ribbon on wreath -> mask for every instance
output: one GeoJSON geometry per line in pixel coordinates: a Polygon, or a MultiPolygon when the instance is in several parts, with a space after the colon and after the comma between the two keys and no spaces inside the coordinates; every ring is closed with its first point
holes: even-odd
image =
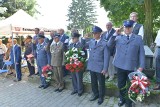
{"type": "Polygon", "coordinates": [[[129,90],[136,91],[134,89],[140,88],[142,91],[142,93],[146,93],[145,89],[150,85],[149,81],[148,81],[147,77],[143,76],[141,78],[137,76],[133,76],[132,79],[134,80],[131,80],[131,85],[129,90]]]}

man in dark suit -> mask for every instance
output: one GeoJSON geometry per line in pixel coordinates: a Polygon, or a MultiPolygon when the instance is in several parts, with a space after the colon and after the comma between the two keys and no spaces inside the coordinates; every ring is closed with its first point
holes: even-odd
{"type": "Polygon", "coordinates": [[[115,32],[115,28],[114,30],[112,22],[107,22],[106,25],[107,32],[106,30],[101,36],[101,38],[105,40],[106,41],[107,41],[111,38],[109,37],[112,37],[115,32]]]}
{"type": "MultiPolygon", "coordinates": [[[[59,32],[57,33],[61,35],[60,40],[63,44],[64,50],[64,52],[66,52],[68,48],[69,41],[69,37],[64,33],[64,29],[60,29],[57,31],[59,32]]],[[[65,76],[69,73],[68,70],[67,71],[65,67],[64,64],[62,68],[63,70],[63,75],[65,76]]]]}
{"type": "MultiPolygon", "coordinates": [[[[110,56],[111,54],[110,59],[108,73],[107,72],[106,77],[110,76],[109,77],[108,81],[112,81],[114,77],[115,72],[116,74],[115,69],[112,63],[115,50],[115,46],[111,47],[110,48],[110,56]]],[[[104,41],[108,42],[108,40],[112,37],[115,32],[115,29],[111,26],[113,26],[112,22],[107,22],[106,25],[107,32],[106,30],[102,35],[101,38],[105,40],[104,41]]]]}
{"type": "Polygon", "coordinates": [[[54,39],[54,37],[57,32],[54,30],[53,29],[50,33],[51,40],[50,38],[49,43],[49,47],[51,45],[54,39]]]}
{"type": "Polygon", "coordinates": [[[10,59],[12,63],[15,68],[16,72],[16,77],[18,81],[21,81],[22,78],[20,77],[22,76],[21,71],[21,57],[22,59],[21,54],[21,47],[17,44],[17,40],[15,38],[13,41],[13,46],[10,53],[10,59]]]}
{"type": "Polygon", "coordinates": [[[138,18],[138,13],[136,12],[132,12],[130,15],[130,20],[133,20],[134,21],[132,33],[134,33],[134,34],[142,36],[142,40],[143,39],[144,33],[143,25],[138,23],[137,24],[138,18]]]}
{"type": "Polygon", "coordinates": [[[32,54],[33,56],[33,48],[32,37],[31,36],[27,36],[27,37],[25,41],[25,48],[24,57],[27,61],[27,63],[29,71],[30,74],[27,76],[33,76],[31,75],[35,74],[34,60],[35,59],[32,60],[31,58],[31,61],[28,61],[28,59],[27,55],[31,55],[32,54]]]}
{"type": "Polygon", "coordinates": [[[108,43],[107,45],[110,47],[111,46],[114,44],[116,44],[116,51],[115,56],[113,62],[114,66],[118,67],[117,68],[118,83],[118,87],[120,91],[120,100],[118,104],[119,106],[123,106],[126,102],[126,107],[132,107],[132,101],[125,97],[128,95],[128,88],[125,87],[127,83],[129,80],[128,75],[136,69],[140,72],[144,69],[145,65],[145,54],[143,41],[141,36],[138,36],[132,33],[132,27],[134,22],[131,20],[127,20],[123,22],[124,29],[124,33],[123,36],[118,28],[116,32],[111,38],[108,43]]]}
{"type": "Polygon", "coordinates": [[[94,26],[92,30],[93,36],[94,34],[94,39],[90,41],[89,46],[89,56],[87,68],[90,72],[91,78],[91,83],[93,94],[91,98],[90,97],[90,101],[93,101],[97,99],[97,97],[98,99],[99,97],[98,102],[99,105],[103,103],[104,99],[105,91],[105,75],[108,71],[109,61],[110,55],[110,51],[108,47],[107,48],[107,44],[101,37],[102,29],[97,26],[94,26]]]}
{"type": "Polygon", "coordinates": [[[64,29],[59,29],[58,31],[58,35],[59,33],[61,35],[60,40],[63,44],[64,46],[64,50],[67,51],[69,41],[69,37],[64,33],[64,29]]]}

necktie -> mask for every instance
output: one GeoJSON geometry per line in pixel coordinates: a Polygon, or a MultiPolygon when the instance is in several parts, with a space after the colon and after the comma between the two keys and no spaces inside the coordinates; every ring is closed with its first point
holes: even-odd
{"type": "Polygon", "coordinates": [[[72,45],[75,47],[76,47],[76,44],[72,45]]]}
{"type": "Polygon", "coordinates": [[[129,40],[129,35],[127,35],[127,40],[129,40]]]}
{"type": "Polygon", "coordinates": [[[97,41],[95,41],[95,47],[97,45],[97,41]]]}
{"type": "Polygon", "coordinates": [[[107,32],[108,34],[109,36],[109,31],[107,32]]]}
{"type": "Polygon", "coordinates": [[[57,47],[57,42],[56,45],[57,47]]]}

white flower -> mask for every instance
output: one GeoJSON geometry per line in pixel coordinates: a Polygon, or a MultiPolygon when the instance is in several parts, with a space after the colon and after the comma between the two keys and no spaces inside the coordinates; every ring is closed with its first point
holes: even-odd
{"type": "Polygon", "coordinates": [[[73,59],[77,59],[78,58],[78,54],[73,54],[72,57],[73,59]]]}
{"type": "Polygon", "coordinates": [[[52,72],[48,72],[47,74],[52,74],[52,72]]]}
{"type": "Polygon", "coordinates": [[[67,55],[69,54],[69,51],[68,51],[64,54],[67,55]]]}
{"type": "Polygon", "coordinates": [[[79,50],[77,48],[73,47],[72,50],[73,52],[77,52],[79,50]]]}
{"type": "Polygon", "coordinates": [[[141,97],[137,97],[136,100],[142,102],[142,101],[141,97]]]}
{"type": "Polygon", "coordinates": [[[139,94],[136,99],[138,101],[142,102],[142,101],[144,98],[142,94],[139,94]]]}
{"type": "Polygon", "coordinates": [[[147,96],[150,96],[150,91],[148,91],[147,94],[147,96]]]}
{"type": "Polygon", "coordinates": [[[85,52],[83,51],[81,51],[81,55],[84,56],[85,54],[85,52]]]}

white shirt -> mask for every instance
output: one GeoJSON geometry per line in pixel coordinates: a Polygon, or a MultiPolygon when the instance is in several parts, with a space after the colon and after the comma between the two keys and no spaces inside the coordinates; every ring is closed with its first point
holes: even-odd
{"type": "Polygon", "coordinates": [[[54,39],[51,44],[51,45],[55,44],[55,43],[54,39]]]}
{"type": "Polygon", "coordinates": [[[98,43],[101,39],[96,40],[95,38],[95,41],[97,41],[97,45],[98,43]]]}
{"type": "Polygon", "coordinates": [[[156,46],[160,46],[160,29],[158,32],[155,40],[156,46]]]}
{"type": "Polygon", "coordinates": [[[112,29],[109,30],[109,32],[108,30],[105,36],[106,36],[106,39],[110,33],[112,29]]]}
{"type": "MultiPolygon", "coordinates": [[[[133,33],[129,34],[129,38],[130,38],[132,34],[133,33]]],[[[127,36],[127,34],[124,35],[127,36]]]]}
{"type": "Polygon", "coordinates": [[[7,51],[7,47],[3,44],[1,44],[0,47],[0,54],[5,54],[7,51]]]}
{"type": "Polygon", "coordinates": [[[44,42],[38,45],[42,46],[44,46],[42,45],[46,42],[44,42]]]}
{"type": "MultiPolygon", "coordinates": [[[[142,36],[142,40],[144,36],[144,30],[143,25],[142,25],[139,30],[139,31],[138,35],[142,36]]],[[[133,29],[137,23],[136,21],[133,25],[133,29]]]]}
{"type": "Polygon", "coordinates": [[[16,44],[14,44],[13,47],[14,48],[16,44]]]}

